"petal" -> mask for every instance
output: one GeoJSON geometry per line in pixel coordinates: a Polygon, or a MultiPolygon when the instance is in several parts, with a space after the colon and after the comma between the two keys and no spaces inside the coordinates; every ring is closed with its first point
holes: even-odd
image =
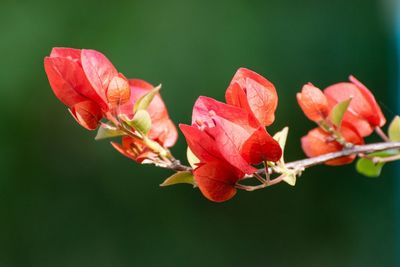
{"type": "Polygon", "coordinates": [[[118,72],[110,61],[101,53],[97,51],[93,50],[89,50],[83,49],[81,52],[81,58],[82,66],[87,78],[94,89],[101,98],[105,101],[107,100],[106,95],[106,91],[111,80],[116,76],[118,76],[118,72]]]}
{"type": "MultiPolygon", "coordinates": [[[[129,117],[133,117],[133,107],[137,100],[144,95],[154,88],[151,84],[145,81],[137,79],[129,79],[129,83],[131,91],[130,96],[130,101],[121,107],[121,112],[129,117]]],[[[147,107],[147,112],[149,113],[153,123],[159,120],[165,120],[169,119],[167,109],[162,99],[160,94],[158,93],[153,99],[148,108],[147,107]]]]}
{"type": "Polygon", "coordinates": [[[232,198],[236,193],[235,183],[241,178],[236,176],[231,170],[230,166],[222,162],[216,161],[203,164],[194,170],[194,175],[196,183],[204,196],[208,199],[215,202],[221,202],[226,201],[232,198]]]}
{"type": "Polygon", "coordinates": [[[254,115],[262,125],[267,126],[271,125],[275,118],[274,114],[277,107],[278,102],[278,98],[275,87],[272,83],[262,76],[255,72],[245,68],[240,68],[236,73],[232,79],[231,84],[228,88],[226,98],[228,104],[234,105],[233,97],[230,97],[231,92],[228,92],[232,89],[231,86],[236,83],[240,86],[245,93],[247,97],[248,105],[254,115]]]}
{"type": "Polygon", "coordinates": [[[378,104],[377,103],[375,98],[368,88],[353,76],[351,75],[349,78],[350,81],[357,86],[361,93],[365,98],[370,105],[373,111],[374,112],[370,113],[371,117],[367,119],[372,122],[373,126],[375,126],[382,127],[386,122],[386,120],[378,104]]]}
{"type": "Polygon", "coordinates": [[[208,97],[200,96],[196,101],[193,109],[192,118],[192,123],[209,124],[211,127],[214,123],[212,117],[216,116],[220,117],[240,126],[245,129],[249,132],[253,131],[260,126],[259,122],[255,119],[253,115],[248,113],[244,109],[223,103],[216,100],[208,97]]]}
{"type": "MultiPolygon", "coordinates": [[[[251,162],[249,162],[244,159],[240,150],[241,148],[251,136],[247,131],[238,125],[227,120],[216,116],[212,119],[214,119],[215,123],[215,127],[211,128],[207,128],[206,131],[212,135],[215,140],[215,145],[222,155],[227,162],[247,174],[252,174],[257,170],[251,166],[251,162]]],[[[246,152],[251,148],[248,145],[245,150],[246,152]]]]}
{"type": "Polygon", "coordinates": [[[61,58],[52,58],[46,57],[44,61],[44,65],[47,76],[51,87],[57,98],[69,107],[74,105],[79,102],[85,101],[87,99],[85,97],[76,91],[76,87],[84,83],[84,76],[82,76],[79,70],[79,65],[67,59],[61,58]]]}
{"type": "MultiPolygon", "coordinates": [[[[366,118],[364,118],[361,114],[357,113],[354,112],[354,110],[350,110],[350,106],[349,105],[348,111],[344,113],[343,119],[343,123],[346,122],[353,125],[357,130],[357,131],[362,137],[369,136],[373,131],[373,129],[366,118]]],[[[329,109],[332,110],[337,103],[342,102],[334,98],[329,94],[326,94],[326,96],[328,101],[329,109]]],[[[351,96],[347,96],[349,97],[343,99],[347,100],[351,96]]],[[[353,94],[350,95],[353,97],[353,94]]],[[[353,99],[351,102],[353,102],[354,98],[353,99]]]]}
{"type": "MultiPolygon", "coordinates": [[[[319,128],[314,128],[316,129],[311,130],[308,134],[301,139],[302,146],[303,150],[308,157],[314,157],[333,152],[339,151],[343,149],[343,146],[336,142],[330,139],[330,135],[326,132],[319,128]]],[[[358,145],[363,143],[363,139],[359,136],[357,132],[346,126],[342,124],[341,133],[346,141],[358,145]]],[[[333,166],[338,165],[342,165],[350,163],[354,160],[355,156],[348,156],[326,162],[327,165],[331,165],[333,166]]]]}
{"type": "Polygon", "coordinates": [[[160,144],[164,147],[171,147],[176,143],[178,136],[177,130],[173,122],[169,119],[161,121],[157,121],[157,122],[152,124],[152,127],[149,133],[149,138],[159,141],[160,144]]]}
{"type": "Polygon", "coordinates": [[[191,150],[196,156],[198,158],[203,162],[213,161],[217,161],[223,158],[221,154],[218,150],[216,146],[214,141],[211,136],[197,128],[196,126],[192,126],[183,124],[179,124],[179,127],[186,139],[188,145],[191,150]]]}
{"type": "Polygon", "coordinates": [[[89,101],[85,101],[78,103],[70,108],[70,111],[73,116],[79,124],[80,124],[85,128],[89,130],[94,130],[98,127],[99,123],[99,122],[102,118],[102,112],[100,108],[97,104],[92,101],[88,100],[89,101]]]}
{"type": "Polygon", "coordinates": [[[141,163],[146,160],[148,160],[153,161],[156,157],[157,159],[157,155],[151,151],[139,140],[132,138],[128,136],[124,136],[123,138],[122,136],[122,144],[114,143],[116,142],[111,142],[112,146],[119,152],[123,155],[139,163],[141,163]]]}
{"type": "Polygon", "coordinates": [[[330,107],[351,97],[353,98],[349,106],[348,110],[345,114],[343,120],[352,123],[357,129],[362,136],[368,136],[373,132],[373,128],[385,123],[385,121],[380,109],[372,95],[366,88],[359,87],[352,83],[337,83],[325,89],[323,93],[327,96],[330,107]]]}
{"type": "Polygon", "coordinates": [[[66,58],[74,61],[79,63],[80,65],[80,59],[81,51],[80,49],[66,48],[58,47],[54,47],[51,52],[50,57],[57,57],[66,58]]]}
{"type": "Polygon", "coordinates": [[[263,126],[260,126],[259,129],[254,132],[247,140],[243,145],[241,149],[241,154],[244,159],[251,164],[258,164],[264,161],[271,161],[276,162],[281,158],[282,154],[282,150],[278,142],[271,137],[267,132],[263,126]]]}
{"type": "Polygon", "coordinates": [[[311,120],[317,122],[324,120],[329,114],[328,102],[326,97],[321,90],[309,83],[303,86],[302,91],[296,95],[298,103],[306,116],[311,120]]]}
{"type": "Polygon", "coordinates": [[[226,101],[229,105],[232,105],[246,110],[247,112],[252,113],[252,111],[250,107],[248,102],[247,97],[244,91],[238,83],[231,83],[231,84],[226,91],[225,95],[226,101]]]}
{"type": "Polygon", "coordinates": [[[45,57],[45,70],[52,88],[57,97],[65,104],[69,107],[88,98],[95,102],[105,110],[107,107],[106,103],[102,100],[90,84],[87,79],[82,67],[78,63],[67,58],[57,57],[45,57]]]}
{"type": "Polygon", "coordinates": [[[128,81],[124,78],[119,76],[115,76],[110,82],[108,86],[106,94],[107,98],[107,102],[113,106],[118,106],[123,104],[129,101],[131,92],[130,87],[128,81]]]}

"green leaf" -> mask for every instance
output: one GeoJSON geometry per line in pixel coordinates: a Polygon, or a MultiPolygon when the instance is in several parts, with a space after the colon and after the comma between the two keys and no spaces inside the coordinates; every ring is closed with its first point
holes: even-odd
{"type": "Polygon", "coordinates": [[[361,174],[368,177],[379,177],[383,166],[384,166],[384,163],[379,163],[375,164],[372,160],[365,158],[361,158],[357,161],[356,166],[356,170],[361,174]]]}
{"type": "Polygon", "coordinates": [[[379,162],[381,163],[375,163],[371,158],[383,158],[391,156],[398,154],[398,151],[394,150],[388,150],[386,151],[376,152],[366,155],[370,158],[359,158],[356,164],[356,170],[361,174],[368,177],[379,177],[382,169],[385,164],[386,163],[379,162]]]}
{"type": "Polygon", "coordinates": [[[335,105],[330,114],[330,117],[333,124],[339,128],[340,128],[344,115],[348,108],[352,99],[353,98],[350,98],[346,100],[339,103],[335,105]]]}
{"type": "Polygon", "coordinates": [[[293,186],[295,186],[296,182],[296,180],[297,178],[295,173],[289,173],[282,178],[283,180],[284,181],[290,185],[293,186]]]}
{"type": "Polygon", "coordinates": [[[165,180],[160,186],[168,186],[176,184],[184,183],[191,184],[194,186],[195,186],[194,178],[193,174],[189,171],[182,171],[174,174],[165,180]]]}
{"type": "Polygon", "coordinates": [[[99,140],[109,138],[120,136],[124,135],[124,132],[121,131],[116,128],[115,127],[105,123],[102,123],[99,129],[95,138],[95,140],[99,140]]]}
{"type": "Polygon", "coordinates": [[[399,116],[395,116],[395,117],[391,123],[388,130],[389,139],[394,142],[396,142],[400,141],[400,118],[399,116]]]}
{"type": "Polygon", "coordinates": [[[145,135],[146,135],[151,128],[151,124],[152,124],[151,118],[149,114],[146,110],[138,110],[135,114],[132,120],[125,121],[128,125],[132,127],[139,132],[145,135]]]}
{"type": "Polygon", "coordinates": [[[197,168],[197,165],[195,165],[201,161],[194,155],[194,154],[188,146],[187,151],[187,159],[190,165],[193,169],[197,168]]]}
{"type": "Polygon", "coordinates": [[[284,151],[288,134],[289,129],[288,127],[284,127],[282,130],[274,134],[273,138],[278,142],[282,150],[282,155],[280,160],[283,164],[284,160],[284,151]]]}
{"type": "Polygon", "coordinates": [[[146,110],[155,96],[159,91],[161,88],[161,83],[160,85],[154,88],[150,91],[138,99],[135,104],[133,108],[133,112],[135,113],[139,110],[146,110]]]}

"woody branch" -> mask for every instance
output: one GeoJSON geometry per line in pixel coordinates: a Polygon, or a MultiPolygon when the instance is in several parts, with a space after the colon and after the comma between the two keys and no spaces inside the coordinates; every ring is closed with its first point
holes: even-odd
{"type": "MultiPolygon", "coordinates": [[[[290,162],[285,164],[286,167],[292,169],[305,169],[314,166],[323,164],[328,161],[336,159],[347,156],[354,155],[366,154],[376,152],[393,149],[400,149],[400,142],[381,142],[379,143],[375,143],[364,145],[355,146],[351,148],[346,148],[340,151],[326,154],[319,156],[290,162]]],[[[190,167],[182,164],[178,161],[168,165],[164,167],[175,171],[190,171],[193,169],[190,167]]],[[[255,172],[258,174],[265,174],[265,169],[263,168],[255,172]]],[[[270,167],[269,172],[273,171],[270,167]]]]}

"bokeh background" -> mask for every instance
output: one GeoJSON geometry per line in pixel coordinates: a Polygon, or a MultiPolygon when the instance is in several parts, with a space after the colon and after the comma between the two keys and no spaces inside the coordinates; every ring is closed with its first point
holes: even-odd
{"type": "MultiPolygon", "coordinates": [[[[334,168],[319,166],[305,172],[294,188],[284,184],[251,193],[241,192],[231,201],[220,204],[210,203],[188,185],[164,188],[157,187],[170,172],[149,166],[139,166],[114,151],[107,141],[95,142],[93,132],[85,131],[71,118],[66,109],[53,95],[43,69],[43,59],[54,46],[96,49],[106,54],[120,71],[128,76],[163,84],[162,95],[175,122],[189,122],[193,103],[200,94],[222,99],[225,90],[237,67],[245,66],[263,74],[276,85],[280,99],[276,122],[270,129],[271,133],[290,125],[287,158],[292,160],[304,157],[298,140],[314,125],[301,114],[294,95],[309,80],[322,88],[338,81],[346,81],[348,74],[354,74],[376,94],[387,117],[392,118],[396,112],[396,55],[393,16],[394,4],[387,1],[355,0],[322,1],[318,0],[288,1],[284,0],[252,1],[188,1],[182,0],[160,1],[57,1],[45,0],[31,1],[1,0],[0,5],[0,110],[1,114],[0,183],[0,266],[286,266],[396,266],[396,229],[398,225],[395,200],[399,199],[394,164],[385,168],[380,179],[369,179],[356,174],[353,165],[334,168]]],[[[184,158],[186,145],[182,135],[173,151],[177,157],[184,158]]]]}

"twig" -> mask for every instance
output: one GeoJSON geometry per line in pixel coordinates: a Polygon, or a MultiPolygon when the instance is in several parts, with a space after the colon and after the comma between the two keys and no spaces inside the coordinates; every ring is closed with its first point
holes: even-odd
{"type": "MultiPolygon", "coordinates": [[[[309,158],[291,162],[285,164],[286,167],[292,169],[305,169],[313,166],[322,164],[328,161],[332,160],[346,156],[352,155],[365,154],[392,149],[400,149],[400,142],[383,142],[379,143],[375,143],[347,148],[340,151],[326,154],[317,157],[309,158]]],[[[163,167],[175,171],[192,171],[191,167],[182,164],[177,160],[170,165],[163,167]]],[[[264,167],[256,172],[258,174],[264,174],[266,170],[264,167]]],[[[271,167],[268,171],[272,172],[271,167]]]]}
{"type": "Polygon", "coordinates": [[[400,154],[396,155],[387,157],[373,157],[372,160],[375,164],[381,163],[385,163],[395,161],[400,160],[400,154]]]}
{"type": "Polygon", "coordinates": [[[383,141],[388,142],[390,141],[389,137],[386,135],[380,127],[376,127],[375,130],[376,134],[377,134],[381,137],[383,141]]]}

